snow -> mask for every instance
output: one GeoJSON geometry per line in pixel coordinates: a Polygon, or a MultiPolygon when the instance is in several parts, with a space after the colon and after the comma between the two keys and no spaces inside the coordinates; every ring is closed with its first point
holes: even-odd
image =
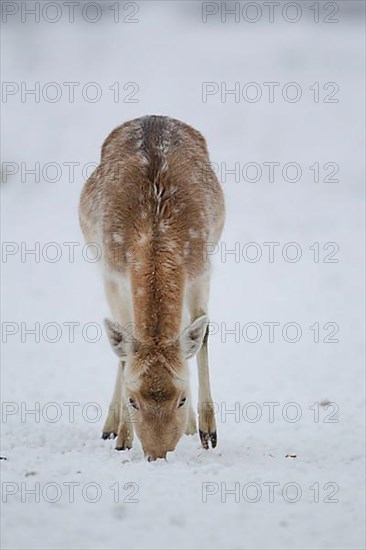
{"type": "MultiPolygon", "coordinates": [[[[2,239],[15,254],[3,256],[3,309],[2,382],[2,490],[2,544],[4,549],[153,549],[157,548],[274,549],[364,549],[364,511],[363,218],[363,2],[354,13],[340,10],[338,24],[313,23],[309,15],[296,22],[221,23],[218,17],[202,24],[199,6],[171,2],[139,3],[138,24],[113,23],[106,7],[102,20],[92,25],[80,20],[21,24],[15,17],[3,26],[3,81],[32,84],[58,82],[64,94],[59,102],[20,100],[20,92],[3,103],[3,161],[17,163],[19,171],[2,183],[2,239]],[[101,142],[113,128],[124,121],[149,113],[169,115],[189,123],[204,133],[226,195],[227,219],[222,243],[213,258],[214,264],[210,310],[214,333],[210,340],[211,385],[217,408],[218,448],[207,452],[200,448],[198,437],[184,437],[167,461],[145,462],[139,444],[126,453],[114,451],[114,442],[99,439],[113,387],[116,361],[101,327],[108,312],[97,268],[88,258],[78,224],[77,205],[83,182],[98,161],[101,142]],[[227,82],[227,90],[252,81],[260,84],[264,98],[256,103],[213,95],[201,102],[202,82],[227,82]],[[225,172],[240,163],[240,171],[249,162],[261,165],[263,177],[255,183],[225,172]],[[334,89],[322,90],[324,83],[336,82],[338,103],[314,103],[312,85],[318,81],[321,98],[334,89]],[[122,88],[126,82],[138,83],[137,103],[114,102],[110,86],[119,81],[122,99],[137,87],[122,88]],[[99,102],[89,103],[81,97],[81,87],[89,82],[98,82],[104,92],[99,102]],[[282,100],[281,89],[288,82],[298,82],[304,94],[296,104],[282,100]],[[324,163],[339,164],[338,183],[314,182],[314,163],[319,162],[321,180],[333,170],[324,163]],[[284,181],[279,170],[292,161],[303,167],[299,182],[284,181]],[[266,82],[279,82],[273,104],[265,100],[266,82]],[[65,82],[79,82],[73,103],[67,102],[65,82]],[[265,162],[281,163],[273,183],[269,182],[265,162]],[[40,182],[24,171],[40,162],[40,182]],[[60,181],[50,182],[57,169],[44,166],[52,162],[60,164],[60,181]],[[274,242],[274,262],[269,262],[269,244],[274,242]],[[268,323],[273,323],[274,341],[270,343],[268,323]],[[76,162],[74,178],[69,177],[70,162],[76,162]],[[27,331],[32,328],[40,333],[39,341],[27,331]],[[27,491],[33,489],[39,494],[39,502],[27,491]],[[40,414],[25,413],[38,405],[40,414]],[[288,261],[300,250],[298,262],[288,261]],[[34,248],[39,257],[25,252],[34,248]]],[[[192,394],[197,395],[197,373],[192,360],[192,394]]]]}

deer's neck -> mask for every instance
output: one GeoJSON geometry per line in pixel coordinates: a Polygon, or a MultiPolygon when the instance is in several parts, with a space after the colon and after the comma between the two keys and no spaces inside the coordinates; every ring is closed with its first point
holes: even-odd
{"type": "Polygon", "coordinates": [[[136,335],[139,341],[148,343],[149,342],[158,341],[162,343],[172,341],[179,337],[183,308],[184,287],[185,277],[184,267],[180,261],[178,248],[173,239],[165,242],[154,237],[144,236],[137,241],[130,266],[132,296],[136,329],[136,335]]]}

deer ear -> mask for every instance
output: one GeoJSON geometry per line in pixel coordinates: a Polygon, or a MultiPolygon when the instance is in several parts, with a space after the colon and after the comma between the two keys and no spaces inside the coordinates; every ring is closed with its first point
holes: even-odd
{"type": "Polygon", "coordinates": [[[200,349],[205,335],[208,330],[209,320],[207,316],[203,315],[195,320],[192,324],[183,331],[180,338],[181,346],[182,351],[185,358],[188,359],[194,356],[200,349]]]}
{"type": "Polygon", "coordinates": [[[113,350],[119,358],[125,358],[129,353],[133,353],[137,347],[137,342],[135,338],[123,327],[119,323],[110,321],[109,319],[104,319],[104,322],[109,340],[113,350]]]}

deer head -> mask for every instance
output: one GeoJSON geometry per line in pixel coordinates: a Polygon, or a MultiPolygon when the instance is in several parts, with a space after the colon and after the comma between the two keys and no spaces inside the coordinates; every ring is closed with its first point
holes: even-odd
{"type": "Polygon", "coordinates": [[[123,363],[124,379],[122,391],[124,406],[130,408],[130,417],[137,435],[141,442],[145,454],[149,460],[166,457],[167,452],[174,450],[185,430],[187,422],[188,408],[190,404],[189,372],[187,360],[195,355],[200,350],[208,323],[208,316],[201,316],[185,329],[176,340],[160,342],[156,340],[142,343],[123,327],[106,319],[105,324],[112,348],[123,363]]]}

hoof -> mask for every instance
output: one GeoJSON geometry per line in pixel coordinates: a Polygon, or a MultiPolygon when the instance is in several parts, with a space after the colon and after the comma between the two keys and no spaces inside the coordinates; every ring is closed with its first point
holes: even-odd
{"type": "Polygon", "coordinates": [[[104,440],[111,439],[115,439],[117,437],[117,433],[113,432],[103,432],[101,438],[104,440]]]}
{"type": "Polygon", "coordinates": [[[118,451],[130,450],[131,448],[132,447],[124,446],[122,447],[116,447],[115,450],[118,451]]]}
{"type": "Polygon", "coordinates": [[[210,441],[211,443],[212,448],[215,448],[217,444],[217,433],[216,431],[208,433],[201,430],[199,430],[199,433],[202,446],[205,450],[209,448],[210,441]]]}

